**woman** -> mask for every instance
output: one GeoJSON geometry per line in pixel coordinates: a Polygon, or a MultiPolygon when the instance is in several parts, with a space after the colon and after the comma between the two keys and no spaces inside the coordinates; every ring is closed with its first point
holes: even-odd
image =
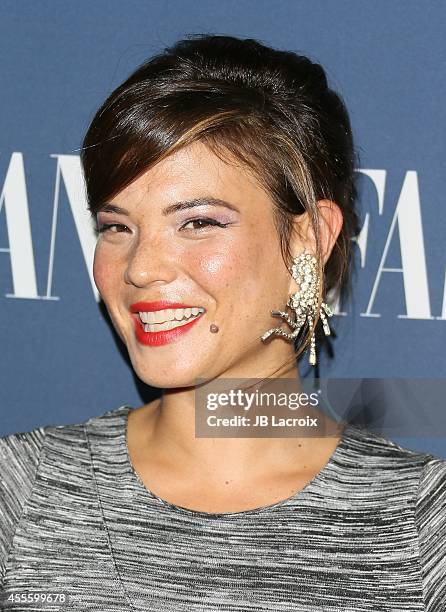
{"type": "Polygon", "coordinates": [[[310,363],[317,363],[315,339],[329,333],[327,295],[346,295],[352,261],[350,239],[358,234],[358,219],[354,207],[354,151],[348,114],[340,97],[328,87],[323,69],[304,56],[272,49],[252,40],[205,35],[183,40],[143,65],[113,92],[94,117],[83,142],[82,155],[89,205],[99,228],[93,275],[116,331],[125,344],[135,372],[144,383],[163,390],[159,398],[135,410],[125,405],[80,424],[44,427],[2,438],[0,564],[4,605],[14,609],[32,610],[25,597],[52,595],[51,609],[93,610],[346,611],[445,610],[446,573],[443,549],[446,544],[446,460],[407,449],[350,423],[339,429],[333,420],[317,412],[320,436],[309,428],[294,436],[256,435],[242,430],[227,438],[223,426],[213,434],[197,438],[195,426],[206,411],[195,402],[199,392],[211,393],[235,379],[240,389],[251,389],[250,381],[301,389],[296,357],[310,347],[310,363]]]}

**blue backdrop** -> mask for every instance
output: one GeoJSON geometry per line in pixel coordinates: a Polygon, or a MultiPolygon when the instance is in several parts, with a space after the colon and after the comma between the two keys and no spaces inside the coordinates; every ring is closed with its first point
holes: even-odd
{"type": "MultiPolygon", "coordinates": [[[[1,345],[0,435],[48,424],[75,423],[126,403],[138,407],[151,393],[136,381],[98,303],[90,272],[94,241],[84,200],[78,154],[83,133],[101,101],[143,60],[188,34],[207,32],[255,38],[277,47],[305,53],[326,68],[331,85],[342,94],[349,109],[360,158],[358,171],[363,229],[357,247],[358,272],[354,279],[354,299],[344,311],[335,316],[335,362],[322,361],[321,375],[341,378],[434,379],[444,393],[446,376],[445,232],[446,228],[444,135],[446,99],[445,48],[446,4],[415,0],[336,0],[209,0],[198,2],[182,0],[89,0],[29,1],[3,0],[0,7],[1,120],[0,185],[0,323],[1,345]]],[[[442,392],[427,401],[439,423],[434,435],[415,432],[402,443],[446,456],[446,427],[440,426],[444,405],[442,392]]],[[[392,405],[403,416],[412,394],[392,395],[392,405]]]]}

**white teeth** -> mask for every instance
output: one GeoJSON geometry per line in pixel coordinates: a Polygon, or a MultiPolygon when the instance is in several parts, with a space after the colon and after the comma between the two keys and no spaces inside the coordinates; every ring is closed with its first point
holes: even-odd
{"type": "MultiPolygon", "coordinates": [[[[154,317],[154,322],[157,323],[161,323],[165,322],[167,314],[163,311],[153,311],[155,312],[151,313],[154,317]]],[[[150,315],[149,317],[149,322],[150,320],[150,315]]]]}
{"type": "Polygon", "coordinates": [[[156,332],[169,330],[178,327],[182,326],[188,323],[194,319],[198,318],[198,316],[189,318],[181,321],[172,320],[174,321],[169,321],[159,324],[149,324],[151,323],[144,324],[144,332],[156,332]]]}
{"type": "Polygon", "coordinates": [[[139,316],[142,323],[145,324],[145,328],[150,325],[151,329],[145,331],[160,331],[164,329],[170,329],[177,326],[177,322],[186,323],[192,318],[205,312],[205,309],[201,307],[193,307],[189,308],[166,309],[155,311],[139,312],[139,316]],[[173,323],[172,327],[162,327],[169,323],[173,323]]]}

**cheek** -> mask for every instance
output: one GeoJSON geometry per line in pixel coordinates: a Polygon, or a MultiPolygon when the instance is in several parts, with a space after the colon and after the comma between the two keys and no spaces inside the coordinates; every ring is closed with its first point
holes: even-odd
{"type": "Polygon", "coordinates": [[[104,260],[100,252],[98,245],[97,244],[94,255],[93,266],[93,275],[95,283],[99,291],[101,291],[102,280],[104,277],[104,260]]]}
{"type": "Polygon", "coordinates": [[[97,244],[94,255],[93,268],[93,274],[94,280],[99,292],[102,296],[106,295],[108,287],[112,286],[114,282],[114,277],[116,274],[116,267],[104,251],[103,247],[101,245],[97,244]]]}
{"type": "Polygon", "coordinates": [[[233,243],[217,250],[214,248],[209,248],[196,253],[189,259],[187,266],[190,271],[195,270],[198,275],[198,281],[209,288],[220,289],[228,289],[239,284],[246,275],[249,267],[249,260],[245,247],[244,251],[233,243]]]}
{"type": "Polygon", "coordinates": [[[207,279],[212,282],[218,282],[219,284],[229,282],[233,274],[233,271],[235,267],[235,262],[233,257],[231,257],[229,253],[201,253],[194,263],[194,268],[198,270],[203,279],[207,279]]]}
{"type": "Polygon", "coordinates": [[[251,302],[255,303],[261,294],[263,299],[268,299],[267,293],[279,278],[278,270],[275,266],[272,258],[267,256],[262,245],[250,244],[246,240],[241,243],[228,245],[225,249],[201,251],[188,260],[187,266],[189,270],[195,270],[197,275],[196,280],[211,292],[220,297],[222,291],[229,293],[230,302],[235,303],[241,301],[245,303],[251,302]]]}

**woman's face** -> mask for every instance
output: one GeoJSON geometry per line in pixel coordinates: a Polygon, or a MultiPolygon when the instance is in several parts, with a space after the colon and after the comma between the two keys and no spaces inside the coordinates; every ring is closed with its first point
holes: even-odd
{"type": "Polygon", "coordinates": [[[94,278],[117,332],[126,344],[132,364],[138,376],[147,384],[161,388],[169,388],[195,385],[195,378],[261,376],[273,370],[292,355],[292,345],[281,338],[264,344],[259,338],[265,331],[280,324],[281,320],[270,316],[270,309],[284,308],[289,295],[290,277],[282,258],[277,233],[273,224],[273,203],[244,167],[224,163],[202,143],[197,142],[173,154],[148,171],[112,199],[109,206],[98,213],[98,227],[105,229],[99,235],[94,258],[94,278]],[[218,334],[210,331],[211,323],[219,327],[218,334]]]}

